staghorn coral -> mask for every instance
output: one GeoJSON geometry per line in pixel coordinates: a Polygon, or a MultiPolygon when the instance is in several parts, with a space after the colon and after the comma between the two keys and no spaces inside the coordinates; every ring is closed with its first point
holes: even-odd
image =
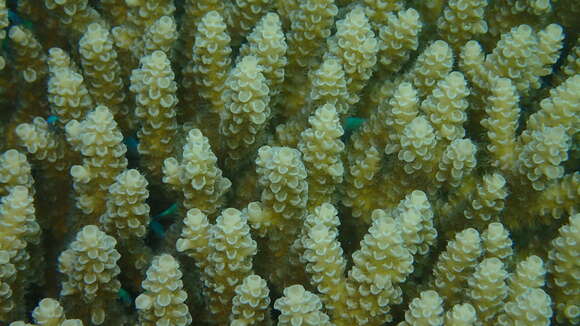
{"type": "Polygon", "coordinates": [[[187,298],[187,293],[183,291],[182,273],[179,268],[178,262],[170,254],[163,254],[154,258],[150,267],[147,271],[147,277],[142,284],[145,292],[137,297],[135,303],[139,313],[139,325],[187,325],[191,323],[191,316],[186,305],[184,303],[187,298]]]}
{"type": "Polygon", "coordinates": [[[144,325],[451,325],[572,325],[580,322],[580,90],[578,6],[574,0],[287,0],[33,0],[0,1],[0,210],[0,324],[13,326],[144,325]]]}

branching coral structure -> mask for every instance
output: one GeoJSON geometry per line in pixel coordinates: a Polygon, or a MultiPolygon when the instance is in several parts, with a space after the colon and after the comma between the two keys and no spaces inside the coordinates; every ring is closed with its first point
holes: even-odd
{"type": "Polygon", "coordinates": [[[580,24],[580,3],[573,0],[0,0],[0,297],[0,325],[15,326],[305,326],[310,325],[363,326],[564,326],[580,324],[580,24]]]}

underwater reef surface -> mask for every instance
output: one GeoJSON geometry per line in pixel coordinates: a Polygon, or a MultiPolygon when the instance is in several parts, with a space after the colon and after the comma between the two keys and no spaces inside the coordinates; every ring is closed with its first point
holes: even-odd
{"type": "Polygon", "coordinates": [[[397,325],[401,326],[574,325],[580,323],[580,2],[573,0],[359,0],[18,0],[0,0],[0,287],[0,324],[13,326],[148,325],[397,325]]]}

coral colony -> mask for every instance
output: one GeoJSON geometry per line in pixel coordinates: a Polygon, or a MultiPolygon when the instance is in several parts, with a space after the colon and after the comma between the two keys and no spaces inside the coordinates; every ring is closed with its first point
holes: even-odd
{"type": "Polygon", "coordinates": [[[580,325],[580,0],[0,0],[0,299],[0,326],[109,326],[264,325],[531,326],[580,325]]]}

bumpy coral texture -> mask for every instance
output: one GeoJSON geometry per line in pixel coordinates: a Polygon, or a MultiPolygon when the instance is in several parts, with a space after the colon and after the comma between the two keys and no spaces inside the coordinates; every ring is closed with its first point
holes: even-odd
{"type": "Polygon", "coordinates": [[[0,325],[21,326],[186,326],[190,325],[483,326],[564,326],[580,324],[580,45],[578,0],[59,0],[0,0],[0,325]]]}

